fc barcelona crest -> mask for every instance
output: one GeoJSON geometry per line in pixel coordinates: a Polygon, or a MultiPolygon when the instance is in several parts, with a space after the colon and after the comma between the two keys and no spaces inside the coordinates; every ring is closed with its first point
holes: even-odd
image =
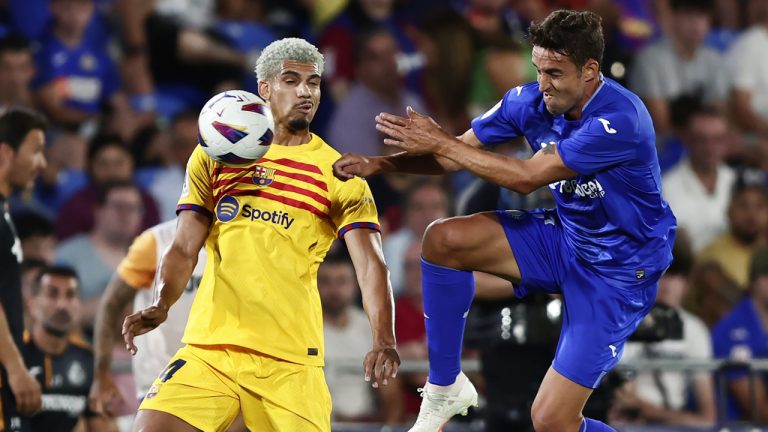
{"type": "Polygon", "coordinates": [[[269,168],[261,166],[256,166],[252,179],[255,185],[260,186],[269,186],[273,182],[276,169],[272,168],[269,168]]]}

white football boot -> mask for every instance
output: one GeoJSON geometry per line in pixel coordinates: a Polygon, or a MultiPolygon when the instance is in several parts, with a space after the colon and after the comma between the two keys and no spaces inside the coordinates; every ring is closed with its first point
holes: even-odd
{"type": "Polygon", "coordinates": [[[428,383],[422,388],[418,389],[422,400],[417,420],[409,432],[440,432],[448,421],[456,414],[467,415],[469,406],[478,407],[478,393],[464,373],[460,372],[456,379],[455,383],[448,386],[438,386],[428,383]]]}

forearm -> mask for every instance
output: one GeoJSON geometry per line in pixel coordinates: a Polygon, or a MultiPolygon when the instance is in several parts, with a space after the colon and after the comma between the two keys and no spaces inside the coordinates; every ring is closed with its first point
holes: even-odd
{"type": "Polygon", "coordinates": [[[154,304],[167,310],[179,299],[190,279],[198,258],[197,252],[186,251],[174,244],[162,258],[159,269],[158,290],[158,297],[154,304]]]}
{"type": "Polygon", "coordinates": [[[135,296],[135,290],[131,287],[116,274],[109,283],[105,294],[101,299],[95,321],[94,338],[95,373],[111,373],[113,345],[120,335],[120,326],[124,309],[135,296]]]}
{"type": "Polygon", "coordinates": [[[394,347],[396,343],[394,332],[394,312],[392,291],[389,285],[388,271],[385,265],[379,262],[370,262],[363,271],[358,271],[357,276],[362,294],[363,306],[368,316],[371,326],[374,346],[385,347],[394,347]]]}
{"type": "Polygon", "coordinates": [[[439,175],[456,171],[462,168],[460,165],[446,158],[435,155],[424,155],[414,156],[404,152],[386,156],[372,157],[371,160],[376,164],[378,173],[397,172],[413,174],[435,175],[439,175]]]}
{"type": "Polygon", "coordinates": [[[0,363],[7,371],[26,367],[23,359],[13,339],[2,304],[0,304],[0,363]]]}
{"type": "Polygon", "coordinates": [[[441,145],[435,153],[455,163],[487,181],[522,194],[530,193],[538,187],[525,168],[525,162],[520,160],[472,146],[459,140],[455,140],[449,144],[441,145]]]}

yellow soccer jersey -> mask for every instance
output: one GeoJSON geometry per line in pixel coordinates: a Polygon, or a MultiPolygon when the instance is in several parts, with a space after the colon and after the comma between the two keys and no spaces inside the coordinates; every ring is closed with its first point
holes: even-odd
{"type": "Polygon", "coordinates": [[[350,229],[361,228],[379,229],[376,207],[367,183],[358,177],[344,182],[333,176],[332,165],[340,154],[314,134],[309,143],[298,146],[272,145],[265,157],[256,163],[242,167],[222,166],[206,156],[202,148],[196,148],[188,163],[187,174],[177,211],[194,210],[211,216],[213,221],[206,244],[208,259],[202,282],[193,305],[183,341],[188,344],[207,345],[227,344],[241,346],[296,363],[322,366],[324,357],[321,307],[316,280],[318,267],[336,236],[341,237],[350,229]]]}

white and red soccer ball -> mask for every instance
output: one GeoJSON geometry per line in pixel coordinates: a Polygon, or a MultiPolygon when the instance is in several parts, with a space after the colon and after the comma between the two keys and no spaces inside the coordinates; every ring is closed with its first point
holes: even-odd
{"type": "Polygon", "coordinates": [[[229,165],[240,165],[252,163],[262,158],[268,150],[274,135],[274,120],[269,105],[260,97],[252,93],[242,90],[228,90],[213,97],[203,106],[198,119],[198,137],[199,143],[209,157],[221,163],[229,165]]]}

